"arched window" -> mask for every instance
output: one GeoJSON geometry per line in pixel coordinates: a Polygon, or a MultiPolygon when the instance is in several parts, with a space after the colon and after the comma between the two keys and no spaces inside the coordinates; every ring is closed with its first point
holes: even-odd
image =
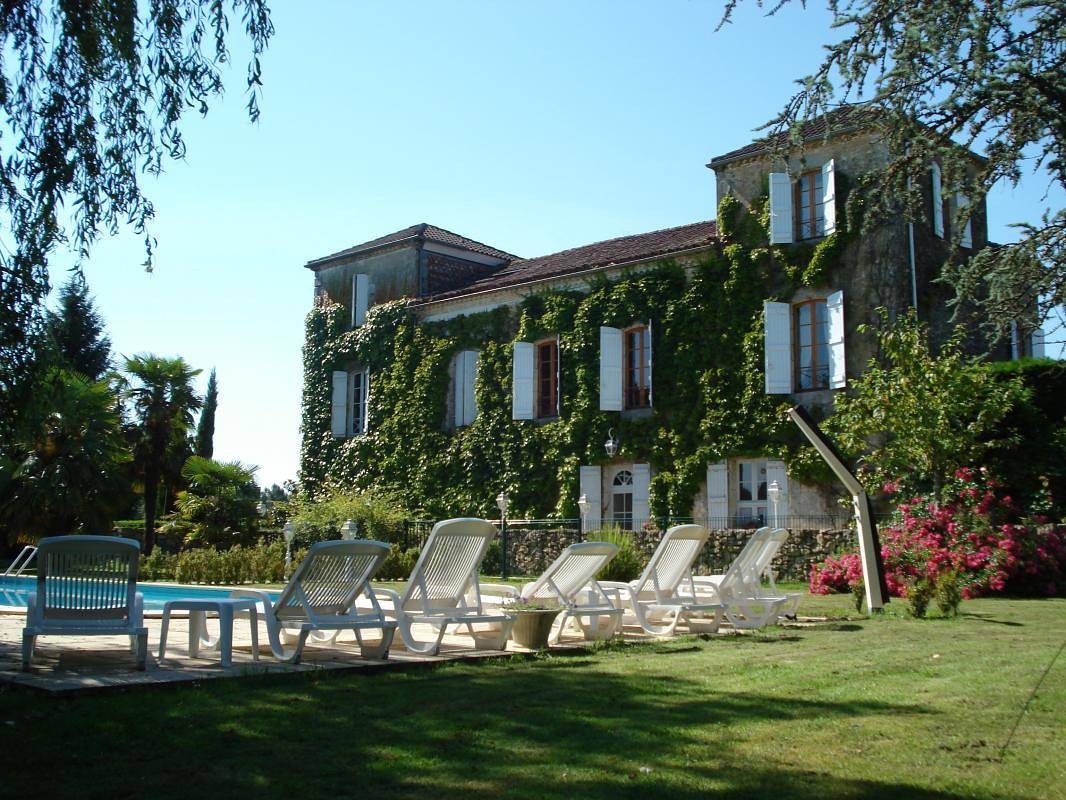
{"type": "Polygon", "coordinates": [[[612,484],[612,523],[626,530],[631,530],[633,523],[633,477],[631,472],[627,470],[621,470],[614,477],[612,484]]]}

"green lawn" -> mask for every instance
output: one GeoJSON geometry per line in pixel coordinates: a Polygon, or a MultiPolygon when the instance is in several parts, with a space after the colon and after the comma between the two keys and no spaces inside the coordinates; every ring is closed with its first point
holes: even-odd
{"type": "Polygon", "coordinates": [[[1066,798],[1066,653],[1053,665],[1004,753],[1003,748],[1033,689],[1066,639],[1066,601],[968,600],[958,621],[905,619],[902,606],[880,619],[847,619],[850,597],[809,598],[801,611],[836,617],[814,628],[777,628],[746,637],[684,638],[656,645],[609,647],[596,652],[446,667],[433,672],[380,675],[287,676],[208,682],[199,686],[132,691],[62,701],[7,689],[0,692],[0,770],[7,796],[300,798],[305,797],[541,797],[800,798],[1066,798]]]}

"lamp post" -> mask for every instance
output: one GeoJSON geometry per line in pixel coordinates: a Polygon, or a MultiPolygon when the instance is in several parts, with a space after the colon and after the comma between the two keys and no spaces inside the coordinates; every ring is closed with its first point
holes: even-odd
{"type": "Polygon", "coordinates": [[[291,573],[292,553],[292,546],[295,536],[295,526],[291,521],[287,521],[283,527],[283,534],[286,545],[285,568],[285,573],[287,579],[291,573]]]}
{"type": "Polygon", "coordinates": [[[508,573],[507,564],[507,513],[509,505],[509,498],[505,492],[501,491],[496,498],[496,503],[500,511],[501,517],[501,577],[505,579],[508,573]]]}
{"type": "Polygon", "coordinates": [[[620,442],[613,434],[613,427],[609,432],[608,438],[604,445],[608,457],[613,458],[619,449],[620,442]]]}
{"type": "Polygon", "coordinates": [[[357,523],[350,519],[347,519],[340,527],[342,540],[353,540],[357,538],[358,528],[357,523]]]}
{"type": "Polygon", "coordinates": [[[768,496],[771,502],[773,509],[773,524],[775,528],[779,527],[778,508],[778,504],[780,499],[781,489],[776,479],[770,483],[768,487],[768,496]]]}
{"type": "Polygon", "coordinates": [[[590,503],[586,494],[582,494],[577,501],[581,518],[581,530],[582,534],[586,533],[588,525],[587,524],[588,513],[590,509],[590,503]]]}

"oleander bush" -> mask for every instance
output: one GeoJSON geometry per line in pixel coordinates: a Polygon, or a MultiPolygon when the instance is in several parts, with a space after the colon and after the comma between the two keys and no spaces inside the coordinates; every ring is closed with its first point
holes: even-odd
{"type": "MultiPolygon", "coordinates": [[[[1066,593],[1066,526],[1047,524],[1046,517],[1024,513],[985,469],[959,468],[943,493],[944,500],[938,503],[919,495],[898,504],[894,521],[881,529],[882,555],[890,594],[911,599],[916,616],[922,615],[933,599],[944,613],[953,614],[962,599],[1000,593],[1029,596],[1060,596],[1066,593]]],[[[811,567],[810,590],[817,594],[849,591],[863,578],[858,553],[846,552],[811,567]]],[[[885,485],[886,493],[895,493],[898,487],[892,484],[885,485]]]]}

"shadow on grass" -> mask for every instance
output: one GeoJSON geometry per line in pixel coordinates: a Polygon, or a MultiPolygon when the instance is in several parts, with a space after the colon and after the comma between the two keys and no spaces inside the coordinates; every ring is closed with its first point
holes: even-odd
{"type": "MultiPolygon", "coordinates": [[[[960,795],[917,788],[900,779],[856,780],[829,774],[836,756],[795,766],[752,758],[737,749],[737,742],[773,735],[773,727],[816,718],[830,725],[852,718],[931,713],[926,709],[867,700],[833,701],[797,696],[715,691],[712,683],[683,674],[655,675],[640,671],[608,672],[594,659],[550,658],[531,663],[446,667],[432,674],[275,676],[205,684],[179,691],[88,697],[45,705],[40,701],[11,709],[19,732],[18,769],[5,770],[11,795],[65,796],[91,786],[91,796],[185,798],[193,788],[198,795],[238,798],[345,797],[547,797],[618,798],[667,796],[684,800],[712,797],[750,798],[905,797],[921,800],[955,800],[960,795]],[[100,740],[128,742],[129,769],[100,756],[100,740]],[[55,769],[56,753],[62,754],[64,770],[55,769]]],[[[714,670],[713,653],[699,668],[714,670]]],[[[11,748],[0,762],[16,756],[11,748]]]]}
{"type": "Polygon", "coordinates": [[[975,621],[1013,627],[1025,627],[1024,623],[1014,621],[995,619],[989,615],[970,612],[960,612],[959,616],[962,618],[971,619],[975,621]]]}

